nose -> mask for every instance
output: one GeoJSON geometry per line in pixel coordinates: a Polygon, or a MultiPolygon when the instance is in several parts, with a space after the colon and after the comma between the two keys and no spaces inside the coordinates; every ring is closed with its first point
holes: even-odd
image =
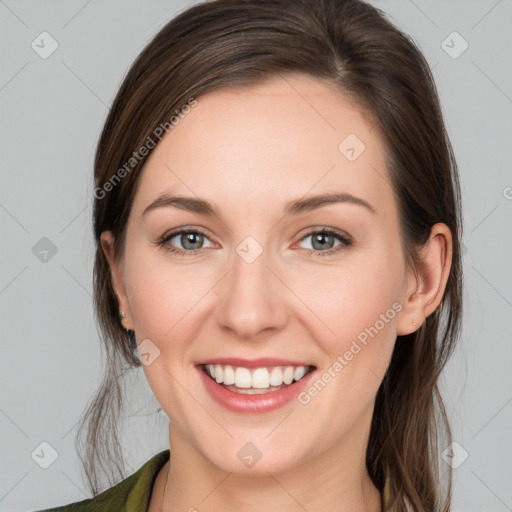
{"type": "Polygon", "coordinates": [[[217,322],[222,329],[230,331],[237,338],[246,340],[258,338],[265,334],[275,333],[284,328],[287,320],[287,288],[277,276],[277,272],[269,267],[266,253],[264,250],[255,261],[249,262],[237,254],[233,257],[233,268],[222,281],[219,289],[220,299],[216,309],[217,322]]]}

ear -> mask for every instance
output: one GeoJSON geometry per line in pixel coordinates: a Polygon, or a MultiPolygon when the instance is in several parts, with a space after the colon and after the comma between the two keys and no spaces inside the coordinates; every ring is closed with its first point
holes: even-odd
{"type": "Polygon", "coordinates": [[[114,239],[112,233],[109,231],[104,231],[100,237],[101,246],[108,262],[110,269],[112,284],[118,301],[120,312],[126,314],[126,318],[122,319],[121,324],[127,329],[133,329],[133,323],[125,286],[123,274],[123,264],[115,258],[114,251],[114,239]]]}
{"type": "Polygon", "coordinates": [[[452,259],[452,238],[450,229],[444,223],[438,223],[432,227],[429,239],[419,252],[419,260],[415,273],[413,268],[408,271],[407,282],[402,299],[402,308],[398,322],[397,335],[403,335],[410,334],[418,329],[429,315],[436,310],[442,299],[450,271],[452,259]]]}

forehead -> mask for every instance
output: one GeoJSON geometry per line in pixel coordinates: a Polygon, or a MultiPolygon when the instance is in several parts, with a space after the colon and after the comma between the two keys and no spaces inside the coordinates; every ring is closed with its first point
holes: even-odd
{"type": "Polygon", "coordinates": [[[245,211],[261,211],[262,204],[277,208],[289,200],[309,193],[344,192],[364,198],[378,208],[393,200],[385,167],[384,147],[372,122],[342,94],[323,82],[300,76],[274,78],[256,86],[216,90],[197,98],[197,103],[162,140],[153,151],[145,165],[133,208],[140,210],[156,195],[168,191],[175,193],[199,196],[219,205],[219,210],[242,206],[245,211]]]}

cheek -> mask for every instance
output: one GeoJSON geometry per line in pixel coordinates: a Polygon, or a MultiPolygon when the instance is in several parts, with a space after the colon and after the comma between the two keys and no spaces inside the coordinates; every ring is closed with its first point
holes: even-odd
{"type": "Polygon", "coordinates": [[[183,339],[177,333],[193,325],[194,311],[199,305],[202,298],[212,286],[211,279],[211,274],[205,266],[197,265],[189,266],[173,264],[166,260],[165,255],[156,253],[150,254],[146,251],[132,249],[130,261],[126,263],[127,291],[131,310],[138,337],[148,338],[154,341],[157,345],[170,338],[183,339]]]}
{"type": "Polygon", "coordinates": [[[190,406],[188,395],[184,394],[180,385],[186,385],[184,379],[188,378],[183,373],[183,364],[190,361],[189,354],[194,345],[193,341],[200,337],[202,322],[198,317],[201,313],[201,300],[215,284],[210,271],[199,265],[180,266],[169,262],[166,257],[159,254],[132,248],[130,254],[130,260],[126,260],[125,270],[127,279],[127,292],[138,343],[144,343],[158,356],[153,358],[151,363],[141,365],[148,383],[157,399],[166,411],[172,411],[174,422],[181,422],[190,406]]]}
{"type": "Polygon", "coordinates": [[[325,420],[320,423],[325,425],[324,438],[338,438],[346,433],[351,427],[372,410],[374,400],[390,361],[396,338],[396,324],[401,307],[397,284],[399,277],[390,270],[389,279],[380,277],[380,270],[367,268],[360,272],[352,271],[318,279],[306,280],[302,289],[304,301],[320,318],[321,322],[310,313],[303,316],[303,323],[324,355],[318,377],[301,397],[302,403],[309,403],[307,407],[311,415],[325,420]]]}
{"type": "Polygon", "coordinates": [[[397,250],[390,248],[388,253],[384,250],[368,251],[364,258],[355,258],[349,263],[333,267],[327,272],[301,272],[301,278],[295,277],[292,281],[297,284],[294,290],[308,308],[302,317],[302,321],[313,334],[314,339],[326,355],[325,367],[331,367],[337,359],[340,364],[331,371],[343,377],[336,379],[345,392],[350,391],[353,397],[361,397],[365,393],[370,397],[377,389],[389,363],[396,338],[396,329],[399,313],[403,307],[400,302],[404,268],[402,258],[397,250]]]}
{"type": "MultiPolygon", "coordinates": [[[[313,268],[308,271],[300,271],[293,276],[289,274],[289,278],[294,284],[294,291],[314,314],[320,325],[320,332],[325,333],[324,338],[334,340],[345,340],[355,337],[366,328],[372,326],[385,314],[386,328],[396,323],[396,308],[392,305],[400,302],[403,271],[399,257],[393,264],[390,258],[375,257],[348,264],[341,263],[338,267],[332,266],[329,271],[315,272],[313,268]]],[[[380,321],[378,325],[382,329],[380,321]]]]}

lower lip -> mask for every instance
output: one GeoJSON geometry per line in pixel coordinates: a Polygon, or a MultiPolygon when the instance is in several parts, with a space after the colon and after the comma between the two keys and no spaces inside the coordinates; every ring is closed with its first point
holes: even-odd
{"type": "Polygon", "coordinates": [[[315,370],[311,371],[301,379],[279,390],[266,393],[253,395],[237,393],[229,390],[215,381],[207,375],[201,366],[196,366],[201,378],[207,390],[215,401],[229,410],[241,413],[262,413],[271,411],[280,408],[294,399],[304,389],[311,378],[315,370]]]}

